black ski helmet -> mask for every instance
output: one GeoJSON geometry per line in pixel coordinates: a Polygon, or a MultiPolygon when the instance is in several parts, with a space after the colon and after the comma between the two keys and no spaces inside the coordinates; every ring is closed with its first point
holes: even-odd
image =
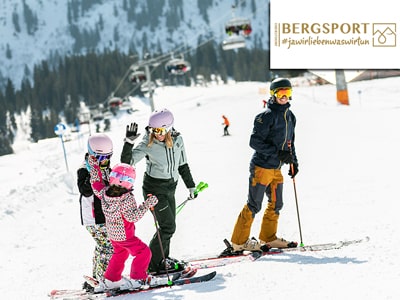
{"type": "Polygon", "coordinates": [[[270,95],[273,96],[274,96],[276,90],[280,88],[292,88],[291,82],[286,78],[277,78],[273,80],[270,85],[270,95]]]}

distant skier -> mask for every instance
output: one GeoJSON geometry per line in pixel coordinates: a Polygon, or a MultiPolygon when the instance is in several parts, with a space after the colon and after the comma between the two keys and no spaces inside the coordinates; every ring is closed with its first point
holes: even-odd
{"type": "Polygon", "coordinates": [[[222,125],[224,125],[224,136],[230,135],[228,129],[230,125],[230,123],[228,119],[225,115],[222,115],[223,121],[222,125]]]}
{"type": "Polygon", "coordinates": [[[266,108],[267,104],[267,102],[264,98],[264,100],[262,100],[263,104],[263,108],[266,108]]]}

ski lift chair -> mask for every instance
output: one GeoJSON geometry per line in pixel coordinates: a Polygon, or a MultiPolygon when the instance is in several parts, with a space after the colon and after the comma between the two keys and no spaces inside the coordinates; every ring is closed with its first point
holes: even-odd
{"type": "Polygon", "coordinates": [[[223,41],[222,45],[222,49],[225,50],[230,50],[240,48],[242,48],[246,46],[245,40],[243,36],[237,35],[229,36],[229,37],[223,41]]]}
{"type": "Polygon", "coordinates": [[[134,84],[139,84],[145,82],[147,79],[144,71],[134,71],[136,72],[132,72],[130,76],[130,81],[134,84]]]}
{"type": "Polygon", "coordinates": [[[182,75],[189,71],[191,67],[190,64],[182,59],[173,59],[166,63],[165,68],[168,73],[174,75],[182,75]]]}

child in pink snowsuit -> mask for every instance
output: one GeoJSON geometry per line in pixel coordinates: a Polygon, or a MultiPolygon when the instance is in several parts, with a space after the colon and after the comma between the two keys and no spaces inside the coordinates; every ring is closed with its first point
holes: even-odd
{"type": "Polygon", "coordinates": [[[146,199],[143,204],[137,206],[132,190],[134,181],[136,176],[134,168],[127,164],[122,163],[115,165],[110,174],[109,186],[104,185],[101,177],[102,175],[97,160],[92,154],[89,158],[90,170],[90,181],[95,195],[101,200],[102,206],[106,221],[106,227],[108,235],[114,249],[114,252],[110,260],[106,271],[104,274],[104,279],[105,288],[111,288],[130,289],[139,287],[148,277],[147,271],[149,263],[151,259],[151,249],[135,235],[135,223],[141,219],[148,209],[157,204],[158,200],[155,196],[151,196],[146,199]],[[125,263],[130,255],[134,256],[131,266],[130,273],[130,280],[121,276],[124,269],[125,263]]]}

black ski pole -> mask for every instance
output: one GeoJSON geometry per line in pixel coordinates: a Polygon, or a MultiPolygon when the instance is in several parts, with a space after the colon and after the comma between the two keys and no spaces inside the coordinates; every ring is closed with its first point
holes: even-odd
{"type": "MultiPolygon", "coordinates": [[[[294,166],[292,162],[290,165],[292,177],[294,190],[295,199],[297,214],[299,230],[300,238],[300,247],[304,247],[304,245],[302,235],[300,217],[298,205],[297,194],[295,179],[294,172],[294,166]]],[[[293,155],[292,152],[291,143],[290,139],[288,142],[288,146],[291,156],[293,155]]]]}
{"type": "MultiPolygon", "coordinates": [[[[155,225],[159,243],[161,252],[164,262],[166,273],[168,280],[168,284],[170,287],[173,283],[171,279],[168,271],[166,259],[164,251],[162,244],[159,228],[157,219],[156,215],[154,211],[154,207],[152,205],[150,208],[151,213],[152,213],[155,225]]],[[[149,197],[153,195],[149,194],[147,196],[149,197]]]]}

